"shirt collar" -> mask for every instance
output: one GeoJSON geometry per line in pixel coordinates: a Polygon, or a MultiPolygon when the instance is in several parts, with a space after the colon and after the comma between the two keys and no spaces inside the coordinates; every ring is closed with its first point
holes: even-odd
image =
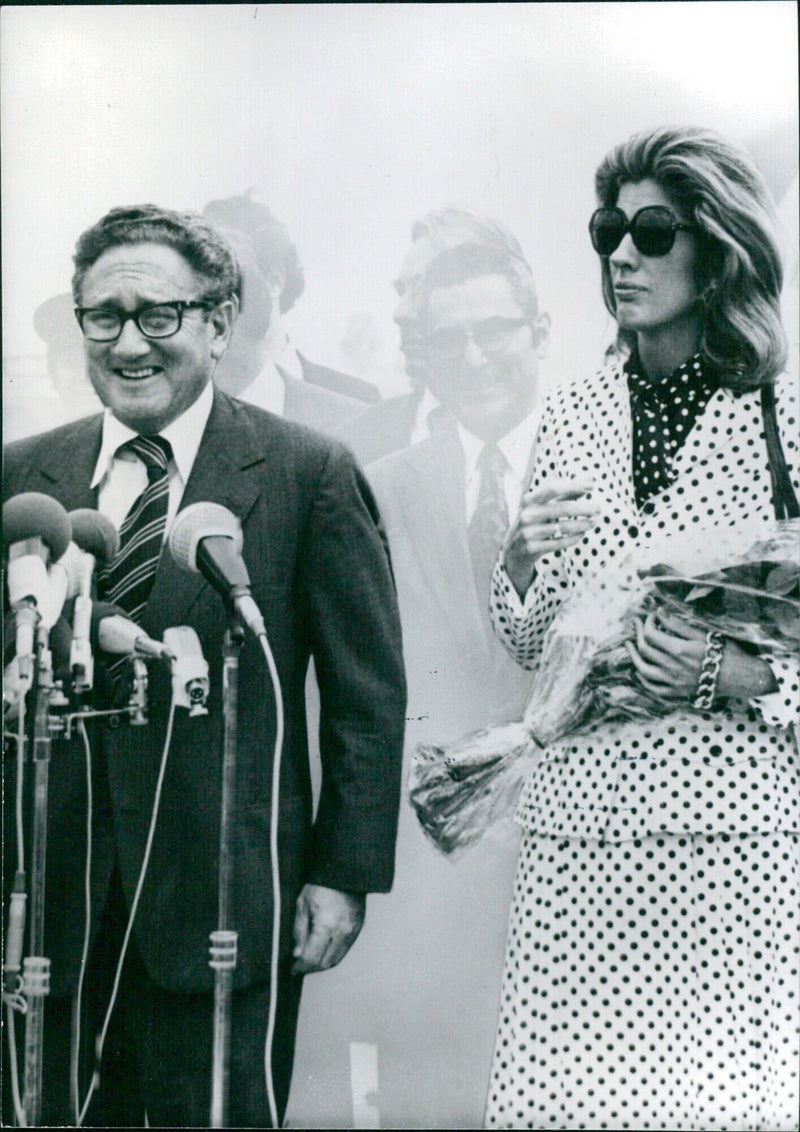
{"type": "Polygon", "coordinates": [[[288,336],[285,345],[278,358],[274,359],[276,366],[280,366],[286,373],[298,380],[303,380],[304,376],[301,359],[296,348],[288,336]]]}
{"type": "MultiPolygon", "coordinates": [[[[522,483],[527,479],[533,442],[537,434],[541,416],[541,408],[537,405],[532,412],[507,433],[497,442],[497,446],[505,457],[515,478],[522,483]]],[[[466,481],[476,473],[478,459],[486,443],[464,427],[460,422],[456,422],[464,456],[466,481]]]]}
{"type": "MultiPolygon", "coordinates": [[[[176,467],[184,485],[188,481],[213,404],[213,386],[210,380],[192,405],[162,430],[159,434],[170,442],[176,467]]],[[[101,447],[91,483],[92,488],[96,488],[109,471],[118,448],[139,434],[114,417],[112,410],[107,407],[103,419],[101,447]]]]}

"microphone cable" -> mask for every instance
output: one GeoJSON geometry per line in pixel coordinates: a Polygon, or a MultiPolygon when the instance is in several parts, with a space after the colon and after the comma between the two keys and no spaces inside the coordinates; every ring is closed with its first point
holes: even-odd
{"type": "MultiPolygon", "coordinates": [[[[21,961],[25,922],[25,851],[23,821],[23,779],[25,759],[26,698],[25,689],[21,687],[19,696],[16,741],[17,780],[15,791],[15,807],[17,863],[15,892],[18,880],[22,885],[21,918],[12,926],[15,916],[13,901],[9,909],[9,926],[5,950],[3,975],[5,980],[5,964],[21,961]],[[19,949],[19,957],[12,954],[19,949]],[[16,942],[11,942],[16,934],[16,942]]],[[[17,975],[17,987],[13,992],[3,989],[2,996],[6,1009],[7,1040],[13,1105],[17,1126],[24,1127],[27,1122],[20,1091],[15,1012],[26,1013],[27,1003],[21,991],[21,977],[17,975]]]]}
{"type": "Polygon", "coordinates": [[[111,996],[101,1031],[95,1042],[95,1068],[83,1107],[78,1114],[76,1127],[82,1127],[91,1100],[100,1082],[100,1071],[103,1049],[111,1018],[118,994],[123,966],[148,866],[153,844],[171,741],[176,707],[174,694],[171,701],[166,731],[165,741],[160,763],[154,798],[153,807],[143,858],[117,965],[111,996]]]}
{"type": "Polygon", "coordinates": [[[93,795],[91,751],[85,721],[81,719],[78,723],[78,730],[83,742],[86,766],[87,802],[86,837],[86,857],[84,879],[85,921],[84,935],[81,954],[78,984],[73,1004],[71,1044],[70,1049],[70,1101],[74,1112],[76,1127],[80,1122],[79,1076],[79,1062],[81,1034],[81,1009],[84,979],[88,960],[88,952],[91,929],[91,890],[93,795]]]}
{"type": "Polygon", "coordinates": [[[272,1056],[277,1008],[279,954],[281,920],[280,871],[278,853],[278,835],[280,776],[284,734],[284,711],[281,685],[274,657],[265,632],[257,635],[268,666],[276,707],[276,733],[273,760],[270,826],[270,860],[273,891],[273,918],[270,969],[270,985],[268,1018],[264,1057],[266,1089],[272,1124],[275,1129],[280,1128],[275,1096],[272,1066],[272,1056]]]}

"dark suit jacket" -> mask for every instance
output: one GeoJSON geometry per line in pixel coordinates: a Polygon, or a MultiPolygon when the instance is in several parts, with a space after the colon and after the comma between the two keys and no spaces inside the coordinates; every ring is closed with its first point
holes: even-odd
{"type": "Polygon", "coordinates": [[[355,453],[364,466],[409,445],[419,403],[419,395],[413,392],[388,399],[368,408],[346,425],[338,435],[355,453]]]}
{"type": "Polygon", "coordinates": [[[365,380],[310,361],[297,351],[302,368],[304,381],[312,385],[324,388],[344,396],[369,404],[374,404],[381,401],[381,394],[375,385],[365,380]]]}
{"type": "MultiPolygon", "coordinates": [[[[253,595],[263,614],[281,682],[285,712],[279,829],[283,955],[290,952],[294,902],[307,880],[348,891],[388,890],[392,881],[405,696],[398,617],[389,561],[372,494],[349,453],[335,442],[218,393],[180,506],[199,501],[219,502],[240,517],[253,595]],[[303,688],[310,655],[314,656],[322,703],[320,744],[323,773],[321,799],[313,825],[303,688]]],[[[211,670],[210,714],[192,720],[178,708],[151,862],[135,924],[137,942],[152,979],[169,989],[194,992],[211,988],[207,935],[216,925],[221,749],[221,649],[227,619],[221,598],[200,576],[181,571],[165,550],[143,619],[143,629],[158,639],[169,625],[186,624],[196,629],[211,670]]],[[[238,987],[266,978],[269,965],[272,905],[269,857],[269,813],[276,711],[260,647],[248,636],[240,659],[237,803],[234,819],[234,893],[232,922],[239,931],[238,987]]],[[[116,852],[127,898],[131,900],[142,860],[170,699],[169,673],[159,664],[150,667],[149,724],[136,728],[117,718],[97,727],[93,747],[96,789],[93,883],[95,905],[100,908],[116,852]]],[[[74,985],[83,919],[80,893],[85,850],[82,754],[57,741],[52,772],[46,953],[53,959],[53,987],[74,985]]],[[[97,505],[89,484],[100,443],[102,417],[94,416],[13,445],[6,451],[4,497],[28,490],[47,492],[69,509],[97,505]]]]}

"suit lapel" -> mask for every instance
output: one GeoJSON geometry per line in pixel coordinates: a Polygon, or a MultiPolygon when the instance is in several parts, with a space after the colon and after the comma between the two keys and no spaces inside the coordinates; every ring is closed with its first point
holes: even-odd
{"type": "Polygon", "coordinates": [[[631,470],[632,450],[632,424],[627,381],[620,365],[611,365],[602,373],[602,380],[590,388],[590,410],[595,426],[593,431],[597,441],[599,453],[608,470],[608,474],[605,485],[621,504],[626,512],[636,514],[636,509],[631,470]]]}
{"type": "Polygon", "coordinates": [[[465,514],[463,455],[455,426],[451,426],[422,443],[409,448],[405,456],[411,475],[403,478],[400,491],[407,528],[410,532],[426,532],[424,537],[415,537],[411,540],[421,571],[457,634],[484,632],[470,561],[465,514]],[[465,603],[464,594],[471,594],[471,600],[465,603]]]}
{"type": "MultiPolygon", "coordinates": [[[[260,436],[250,421],[244,407],[215,391],[214,404],[178,511],[198,502],[214,502],[226,507],[244,522],[264,485],[263,464],[270,441],[260,436]]],[[[151,633],[160,632],[164,627],[180,623],[206,584],[201,575],[184,571],[175,562],[166,546],[161,557],[144,618],[144,625],[151,633]]]]}
{"type": "Polygon", "coordinates": [[[747,394],[737,397],[728,389],[720,388],[709,399],[704,411],[697,419],[676,457],[674,466],[675,480],[672,489],[701,463],[714,464],[724,457],[735,438],[740,439],[742,430],[750,420],[760,418],[752,412],[752,402],[757,398],[757,394],[747,394]],[[743,414],[742,409],[746,406],[748,411],[743,414]]]}
{"type": "Polygon", "coordinates": [[[90,487],[101,443],[103,418],[100,414],[77,422],[61,431],[55,438],[49,437],[38,460],[38,467],[32,474],[26,489],[53,495],[68,511],[78,508],[97,508],[97,492],[90,487]]]}

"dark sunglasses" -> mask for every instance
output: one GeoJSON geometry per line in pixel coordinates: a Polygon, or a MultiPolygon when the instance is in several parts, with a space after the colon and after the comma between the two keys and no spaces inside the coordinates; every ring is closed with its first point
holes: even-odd
{"type": "Polygon", "coordinates": [[[677,231],[696,232],[696,226],[679,222],[671,209],[665,206],[655,205],[642,208],[629,220],[623,211],[616,207],[606,207],[596,210],[590,219],[589,230],[594,250],[601,256],[609,256],[617,249],[628,231],[634,245],[641,254],[651,257],[664,256],[673,248],[677,231]]]}

